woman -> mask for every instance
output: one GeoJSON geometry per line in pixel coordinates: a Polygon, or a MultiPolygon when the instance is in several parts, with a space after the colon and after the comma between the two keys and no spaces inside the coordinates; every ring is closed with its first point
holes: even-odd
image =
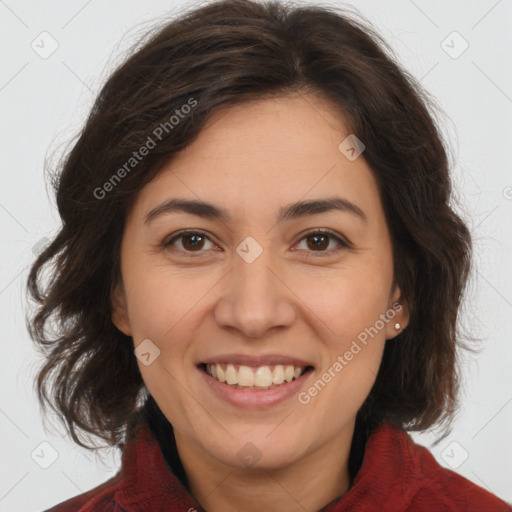
{"type": "Polygon", "coordinates": [[[63,229],[33,265],[27,286],[39,306],[30,323],[31,334],[48,357],[37,379],[40,401],[60,413],[76,443],[87,447],[79,433],[95,436],[123,449],[122,469],[114,478],[94,489],[54,507],[51,511],[152,511],[353,510],[511,510],[509,505],[455,473],[439,466],[427,450],[413,443],[406,431],[448,425],[457,405],[458,312],[470,266],[471,240],[467,227],[450,207],[450,181],[445,148],[420,87],[385,53],[384,44],[368,27],[340,12],[318,7],[291,8],[277,3],[225,0],[192,11],[153,34],[109,79],[100,94],[81,135],[64,163],[55,192],[63,229]],[[38,276],[50,264],[53,278],[43,287],[38,276]],[[44,326],[54,319],[58,330],[52,336],[44,326]]]}

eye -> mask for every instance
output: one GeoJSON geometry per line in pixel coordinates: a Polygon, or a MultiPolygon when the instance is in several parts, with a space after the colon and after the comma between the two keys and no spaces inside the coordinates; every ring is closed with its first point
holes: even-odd
{"type": "MultiPolygon", "coordinates": [[[[351,244],[341,236],[330,230],[326,229],[317,229],[308,233],[301,238],[299,242],[306,241],[306,247],[305,251],[311,253],[321,253],[317,255],[315,254],[308,255],[313,257],[325,255],[325,253],[330,253],[335,252],[344,248],[350,248],[351,244]],[[336,247],[325,251],[334,240],[336,247]]],[[[205,245],[207,242],[214,245],[208,236],[204,232],[189,230],[185,230],[178,233],[168,241],[164,241],[161,245],[165,248],[172,246],[174,250],[185,252],[190,256],[196,256],[190,253],[204,253],[205,245]],[[180,240],[180,247],[174,245],[180,240]]]]}
{"type": "Polygon", "coordinates": [[[204,233],[197,231],[186,230],[178,233],[174,237],[169,240],[164,242],[162,245],[164,248],[168,248],[170,246],[174,246],[175,242],[181,239],[181,247],[172,247],[177,250],[182,250],[188,253],[201,253],[207,239],[212,245],[213,243],[204,233]]]}
{"type": "Polygon", "coordinates": [[[336,252],[344,248],[350,248],[351,244],[341,236],[330,230],[326,229],[318,229],[312,231],[303,236],[299,243],[306,240],[306,252],[314,253],[306,255],[315,257],[336,252]],[[334,241],[337,247],[326,250],[329,246],[331,241],[334,241]],[[313,254],[315,253],[321,253],[319,254],[313,254]]]}

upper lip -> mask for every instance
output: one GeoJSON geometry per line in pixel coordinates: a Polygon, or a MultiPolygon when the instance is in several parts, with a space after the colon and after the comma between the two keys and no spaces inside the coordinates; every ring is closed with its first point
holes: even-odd
{"type": "Polygon", "coordinates": [[[297,367],[302,367],[313,366],[308,362],[295,357],[277,354],[273,354],[254,356],[242,354],[221,354],[221,355],[210,357],[200,362],[204,364],[213,364],[217,363],[222,364],[228,364],[243,365],[253,367],[279,365],[291,365],[297,367]]]}

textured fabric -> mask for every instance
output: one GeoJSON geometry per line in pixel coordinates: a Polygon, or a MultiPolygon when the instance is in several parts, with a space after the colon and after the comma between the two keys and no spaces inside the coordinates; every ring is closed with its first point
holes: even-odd
{"type": "MultiPolygon", "coordinates": [[[[427,449],[415,444],[407,433],[388,425],[383,425],[374,431],[367,442],[363,463],[349,491],[323,508],[322,512],[448,512],[456,511],[475,512],[512,512],[511,506],[454,472],[440,466],[427,449]]],[[[185,512],[205,512],[175,476],[163,458],[159,445],[146,424],[139,428],[136,439],[124,446],[122,458],[122,466],[117,475],[100,486],[52,508],[46,512],[164,512],[168,511],[185,512]]]]}

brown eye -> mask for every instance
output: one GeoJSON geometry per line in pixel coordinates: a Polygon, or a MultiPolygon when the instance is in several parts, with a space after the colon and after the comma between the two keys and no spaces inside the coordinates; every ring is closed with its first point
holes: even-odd
{"type": "Polygon", "coordinates": [[[329,236],[324,234],[313,234],[305,238],[311,243],[308,243],[308,247],[312,249],[326,249],[329,245],[329,236]]]}
{"type": "Polygon", "coordinates": [[[204,234],[200,232],[190,231],[182,231],[168,241],[164,242],[162,245],[166,248],[171,247],[176,250],[179,251],[191,253],[200,253],[204,252],[205,244],[207,241],[212,243],[210,239],[204,234]],[[177,242],[181,240],[181,244],[177,242]]]}
{"type": "MultiPolygon", "coordinates": [[[[317,230],[306,235],[300,240],[299,245],[302,241],[306,241],[306,248],[304,250],[307,256],[321,256],[335,252],[345,248],[350,248],[351,244],[340,236],[329,230],[317,230]],[[334,247],[329,249],[332,242],[334,242],[334,247]]],[[[206,234],[196,231],[183,231],[178,233],[168,241],[162,243],[163,248],[172,248],[173,251],[187,253],[192,256],[194,252],[199,256],[207,251],[208,247],[204,248],[206,243],[212,244],[212,249],[214,244],[206,234]]]]}
{"type": "Polygon", "coordinates": [[[344,248],[350,248],[351,244],[343,238],[330,230],[316,230],[305,235],[298,244],[305,240],[306,242],[306,248],[305,250],[308,256],[312,253],[318,253],[318,256],[320,256],[338,251],[344,248]],[[332,241],[335,243],[333,248],[328,249],[332,241]]]}
{"type": "Polygon", "coordinates": [[[203,247],[204,243],[204,236],[199,234],[194,234],[190,235],[186,235],[182,236],[182,244],[185,249],[194,251],[203,247]]]}

